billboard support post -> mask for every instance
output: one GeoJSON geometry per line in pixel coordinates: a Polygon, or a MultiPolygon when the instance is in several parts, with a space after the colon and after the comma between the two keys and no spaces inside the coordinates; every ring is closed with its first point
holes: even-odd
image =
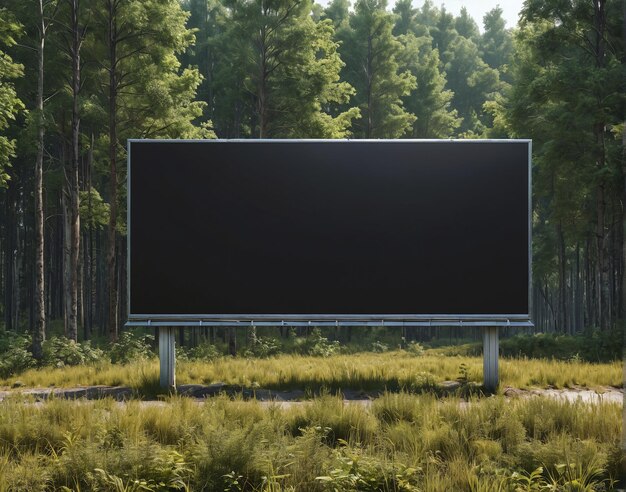
{"type": "Polygon", "coordinates": [[[499,369],[498,365],[499,349],[499,341],[498,326],[485,326],[483,329],[483,368],[484,386],[487,391],[494,391],[497,389],[499,381],[499,369]]]}
{"type": "Polygon", "coordinates": [[[159,326],[159,349],[160,371],[160,387],[171,391],[175,390],[176,385],[175,376],[175,339],[174,328],[167,326],[159,326]]]}

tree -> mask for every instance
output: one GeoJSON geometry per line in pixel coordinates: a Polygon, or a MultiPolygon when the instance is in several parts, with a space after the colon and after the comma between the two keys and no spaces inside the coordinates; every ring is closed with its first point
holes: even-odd
{"type": "MultiPolygon", "coordinates": [[[[24,105],[17,95],[12,79],[23,76],[23,65],[15,63],[9,55],[0,49],[0,131],[5,131],[18,113],[24,109],[24,105]]],[[[14,46],[15,38],[21,34],[21,28],[14,17],[3,7],[0,11],[0,48],[14,46]]],[[[6,171],[10,164],[10,159],[15,156],[15,141],[4,135],[0,135],[0,187],[5,187],[9,176],[6,171]]]]}
{"type": "Polygon", "coordinates": [[[362,117],[355,125],[355,135],[361,138],[393,138],[401,136],[408,131],[416,117],[405,109],[401,98],[408,95],[415,86],[415,78],[407,71],[400,71],[398,59],[402,54],[403,47],[392,33],[394,17],[385,10],[386,4],[385,0],[357,0],[354,15],[350,19],[351,30],[345,33],[341,53],[346,63],[344,71],[346,80],[356,89],[355,101],[361,110],[362,117]]]}
{"type": "Polygon", "coordinates": [[[447,12],[444,6],[442,6],[438,13],[437,20],[435,26],[430,30],[433,41],[433,47],[438,49],[442,63],[445,65],[452,59],[452,48],[459,35],[455,28],[455,20],[453,14],[447,12]]]}
{"type": "Polygon", "coordinates": [[[44,217],[43,194],[43,165],[45,132],[44,109],[44,53],[48,30],[59,6],[58,2],[54,0],[38,0],[37,23],[38,42],[37,51],[37,90],[35,112],[37,123],[37,155],[35,165],[35,187],[34,191],[35,199],[35,322],[32,340],[33,356],[40,360],[43,356],[42,344],[46,337],[45,286],[44,263],[44,217]]]}
{"type": "Polygon", "coordinates": [[[482,134],[489,122],[489,114],[483,111],[485,102],[494,99],[501,86],[498,71],[489,67],[480,57],[478,47],[470,40],[458,35],[455,40],[450,46],[446,57],[449,61],[445,65],[445,70],[448,82],[448,87],[454,94],[452,105],[463,119],[460,130],[468,135],[482,134]]]}
{"type": "Polygon", "coordinates": [[[86,27],[80,23],[82,13],[80,0],[66,0],[68,21],[64,24],[66,32],[61,35],[64,41],[63,48],[71,61],[71,157],[65,170],[65,193],[69,206],[64,212],[68,214],[68,220],[69,230],[66,235],[69,241],[68,247],[69,251],[67,268],[66,303],[66,336],[76,342],[78,338],[78,299],[80,239],[80,190],[79,186],[80,134],[80,123],[79,100],[81,89],[81,51],[86,32],[86,27]]]}
{"type": "Polygon", "coordinates": [[[404,35],[410,32],[414,33],[417,26],[416,21],[416,16],[418,9],[414,8],[411,0],[398,0],[393,8],[393,12],[396,16],[393,32],[393,36],[404,35]]]}
{"type": "Polygon", "coordinates": [[[224,34],[228,28],[228,11],[221,0],[186,0],[182,5],[189,13],[189,18],[187,24],[189,28],[195,30],[195,43],[190,44],[181,60],[184,66],[195,65],[203,78],[197,92],[197,98],[207,103],[204,117],[202,121],[214,120],[216,107],[220,102],[215,89],[220,86],[216,81],[217,73],[221,66],[227,62],[225,55],[224,34]]]}
{"type": "Polygon", "coordinates": [[[184,27],[188,16],[176,0],[104,0],[95,14],[97,24],[92,31],[91,47],[93,59],[99,61],[102,81],[100,88],[102,109],[108,117],[106,141],[109,165],[109,203],[110,207],[107,252],[108,304],[109,337],[114,341],[118,335],[118,229],[120,225],[119,210],[119,173],[124,170],[118,168],[119,156],[125,151],[120,145],[120,134],[133,137],[182,136],[212,136],[206,127],[194,130],[191,121],[201,115],[205,103],[191,102],[189,96],[193,96],[201,80],[197,70],[186,69],[179,73],[180,64],[175,55],[185,50],[194,39],[192,31],[184,27]]]}
{"type": "Polygon", "coordinates": [[[321,19],[329,19],[332,21],[335,32],[338,32],[340,29],[349,27],[349,10],[350,4],[349,0],[332,0],[324,10],[321,19]]]}
{"type": "Polygon", "coordinates": [[[416,82],[415,88],[403,99],[405,108],[417,117],[408,135],[413,138],[451,138],[461,122],[456,110],[451,108],[451,103],[453,96],[452,91],[445,89],[446,83],[445,74],[440,71],[440,62],[437,50],[432,48],[431,39],[427,36],[417,38],[410,33],[399,37],[405,49],[401,61],[402,67],[408,69],[415,78],[416,82]]]}
{"type": "Polygon", "coordinates": [[[250,95],[254,104],[250,127],[252,132],[260,138],[281,137],[337,138],[347,135],[351,122],[359,113],[355,108],[348,108],[344,111],[332,111],[340,106],[347,104],[353,91],[349,84],[338,79],[343,64],[337,51],[337,43],[332,40],[334,31],[332,21],[327,19],[316,23],[312,18],[310,2],[302,0],[235,0],[230,3],[233,25],[231,35],[233,58],[242,69],[244,79],[241,84],[244,91],[250,95]]]}
{"type": "Polygon", "coordinates": [[[502,17],[503,10],[498,6],[486,13],[483,19],[484,32],[480,39],[480,46],[483,61],[492,68],[496,69],[503,73],[503,67],[509,63],[512,54],[513,48],[511,35],[509,31],[505,29],[505,21],[502,17]]]}
{"type": "Polygon", "coordinates": [[[476,43],[480,40],[480,35],[478,27],[475,21],[469,14],[466,7],[462,7],[460,13],[459,17],[455,18],[455,29],[459,35],[471,40],[476,43]]]}
{"type": "Polygon", "coordinates": [[[573,323],[579,329],[585,326],[609,327],[620,313],[623,237],[621,230],[623,215],[620,199],[623,193],[620,140],[617,136],[624,109],[622,84],[623,70],[619,62],[623,57],[623,46],[618,41],[621,34],[618,2],[575,2],[565,5],[558,2],[541,2],[529,1],[522,12],[522,25],[516,37],[511,69],[512,84],[496,113],[497,120],[507,124],[512,135],[533,136],[533,146],[536,216],[535,255],[545,268],[543,278],[535,276],[535,283],[541,282],[543,293],[556,292],[555,321],[560,330],[570,331],[573,323]]]}

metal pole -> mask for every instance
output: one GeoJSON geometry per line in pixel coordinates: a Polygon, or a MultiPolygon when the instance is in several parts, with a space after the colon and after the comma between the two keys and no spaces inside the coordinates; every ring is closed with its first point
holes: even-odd
{"type": "Polygon", "coordinates": [[[167,326],[161,326],[159,329],[159,348],[160,370],[160,387],[171,391],[175,390],[176,385],[175,378],[175,337],[174,328],[167,326]]]}
{"type": "Polygon", "coordinates": [[[483,364],[484,384],[486,391],[494,391],[498,388],[499,380],[498,360],[499,352],[499,344],[498,327],[494,326],[483,327],[483,364]]]}

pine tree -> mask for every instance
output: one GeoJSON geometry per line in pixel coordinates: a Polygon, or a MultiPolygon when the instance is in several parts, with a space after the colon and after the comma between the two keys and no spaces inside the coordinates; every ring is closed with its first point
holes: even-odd
{"type": "Polygon", "coordinates": [[[234,0],[229,5],[232,12],[232,29],[230,37],[234,62],[241,68],[237,72],[245,78],[238,85],[251,96],[254,105],[250,120],[250,131],[259,138],[282,137],[336,138],[348,135],[351,122],[358,114],[357,108],[349,108],[342,112],[333,111],[340,105],[346,105],[353,91],[348,83],[340,81],[340,72],[343,64],[337,51],[337,43],[332,40],[334,31],[332,21],[328,19],[316,23],[311,16],[311,3],[303,0],[234,0]]]}
{"type": "Polygon", "coordinates": [[[91,57],[99,62],[101,80],[99,102],[108,119],[104,140],[108,148],[110,213],[108,231],[107,260],[109,337],[114,341],[118,335],[119,294],[118,289],[118,252],[123,256],[123,251],[118,250],[118,229],[124,224],[120,217],[120,185],[124,170],[120,157],[123,153],[122,137],[135,138],[185,136],[211,136],[204,128],[194,129],[191,121],[201,115],[205,104],[192,101],[201,78],[196,69],[180,69],[180,63],[175,55],[183,52],[194,40],[193,33],[185,25],[188,15],[175,0],[104,0],[94,16],[98,21],[91,33],[91,57]]]}
{"type": "Polygon", "coordinates": [[[437,49],[432,49],[432,41],[427,35],[419,38],[410,33],[399,37],[405,49],[401,61],[402,67],[408,69],[416,80],[416,87],[403,99],[406,109],[417,117],[408,135],[413,138],[449,138],[454,135],[461,122],[456,110],[451,108],[452,92],[445,89],[446,83],[445,74],[440,71],[440,62],[437,49]]]}
{"type": "MultiPolygon", "coordinates": [[[[24,105],[18,96],[12,80],[23,75],[23,65],[15,63],[11,57],[1,49],[12,46],[16,43],[15,39],[21,34],[20,26],[6,9],[2,8],[0,11],[0,131],[6,131],[19,112],[24,109],[24,105]]],[[[15,140],[0,134],[0,187],[5,187],[9,178],[7,170],[10,164],[10,159],[15,156],[15,140]]]]}
{"type": "Polygon", "coordinates": [[[355,11],[350,20],[351,31],[345,33],[341,50],[342,58],[346,61],[345,78],[356,90],[355,100],[361,110],[362,118],[355,123],[355,136],[362,138],[393,138],[401,136],[408,131],[415,120],[415,116],[408,112],[403,105],[402,97],[407,96],[415,86],[415,78],[407,71],[402,71],[399,66],[398,57],[402,56],[403,45],[392,34],[394,17],[386,11],[386,2],[382,0],[358,0],[355,6],[355,11]]]}
{"type": "Polygon", "coordinates": [[[503,10],[499,6],[486,13],[483,19],[484,32],[480,39],[480,48],[482,52],[482,58],[490,67],[502,71],[503,66],[509,63],[513,50],[511,34],[505,27],[505,21],[502,17],[503,10]]]}

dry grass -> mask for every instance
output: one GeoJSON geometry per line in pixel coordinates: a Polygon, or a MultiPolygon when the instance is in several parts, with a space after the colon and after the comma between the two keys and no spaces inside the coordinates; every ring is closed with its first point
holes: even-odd
{"type": "MultiPolygon", "coordinates": [[[[468,380],[478,383],[482,382],[482,357],[430,355],[415,356],[402,350],[382,353],[362,353],[347,355],[336,355],[326,358],[291,355],[282,355],[267,359],[221,358],[213,362],[181,361],[177,367],[177,381],[181,384],[191,383],[204,384],[219,382],[246,387],[257,386],[274,390],[297,389],[318,391],[321,387],[332,391],[343,389],[381,390],[386,389],[391,391],[428,389],[438,382],[457,379],[462,366],[466,367],[468,380]]],[[[520,388],[543,387],[550,386],[560,388],[579,386],[594,388],[605,386],[622,387],[622,366],[620,362],[594,364],[577,361],[563,361],[540,359],[500,359],[501,387],[510,386],[520,388]]],[[[68,387],[80,385],[128,385],[140,391],[153,386],[158,377],[158,361],[153,360],[124,366],[107,363],[72,367],[29,370],[17,376],[0,381],[0,385],[11,386],[17,381],[29,387],[68,387]]]]}
{"type": "Polygon", "coordinates": [[[17,490],[39,491],[48,490],[129,490],[372,491],[441,491],[548,490],[595,490],[581,485],[610,487],[620,460],[621,405],[605,403],[592,405],[554,401],[539,398],[510,400],[499,397],[472,400],[464,406],[456,399],[437,400],[434,396],[398,393],[381,396],[369,409],[357,404],[344,405],[339,398],[328,396],[317,398],[309,404],[284,409],[219,397],[200,404],[178,396],[158,405],[136,402],[120,405],[108,400],[79,403],[57,400],[38,405],[9,401],[0,405],[0,491],[17,490]],[[523,486],[529,480],[533,488],[523,486]]]}

